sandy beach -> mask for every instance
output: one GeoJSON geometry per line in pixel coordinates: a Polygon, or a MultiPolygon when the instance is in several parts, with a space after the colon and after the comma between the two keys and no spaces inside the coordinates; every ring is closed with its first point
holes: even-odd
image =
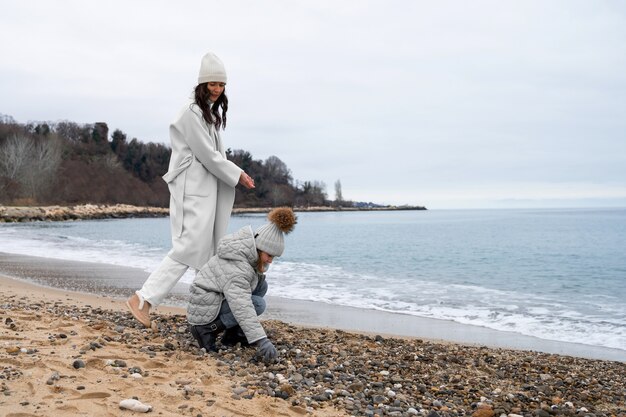
{"type": "MultiPolygon", "coordinates": [[[[3,369],[0,379],[0,414],[8,416],[112,416],[140,414],[120,407],[120,401],[136,398],[158,415],[223,416],[384,416],[441,416],[472,415],[480,417],[524,415],[546,417],[550,415],[626,415],[626,363],[620,352],[581,345],[552,343],[433,320],[415,320],[394,314],[329,306],[316,303],[271,298],[263,323],[281,353],[279,361],[268,365],[256,362],[253,348],[236,347],[209,356],[199,349],[188,332],[182,307],[160,307],[155,313],[155,329],[142,329],[126,311],[122,300],[148,276],[144,271],[102,265],[0,254],[0,314],[1,326],[0,359],[3,369]]],[[[182,284],[176,289],[168,303],[183,305],[186,289],[182,284]]]]}

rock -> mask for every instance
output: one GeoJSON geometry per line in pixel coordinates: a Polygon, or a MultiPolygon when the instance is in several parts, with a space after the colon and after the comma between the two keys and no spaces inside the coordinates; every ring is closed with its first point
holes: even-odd
{"type": "Polygon", "coordinates": [[[189,385],[193,382],[191,380],[187,379],[178,379],[174,381],[177,385],[186,386],[184,385],[189,385]]]}
{"type": "Polygon", "coordinates": [[[136,399],[127,399],[120,401],[119,406],[122,409],[127,409],[133,411],[141,412],[145,413],[152,410],[152,406],[144,404],[136,399]]]}
{"type": "Polygon", "coordinates": [[[493,417],[495,414],[491,406],[486,405],[482,405],[477,408],[477,410],[472,413],[472,417],[493,417]]]}
{"type": "Polygon", "coordinates": [[[79,359],[77,360],[75,360],[72,365],[75,369],[85,368],[85,362],[79,359]]]}
{"type": "Polygon", "coordinates": [[[48,379],[46,383],[48,385],[53,385],[55,381],[59,380],[60,378],[60,377],[59,373],[55,371],[52,374],[48,379]]]}
{"type": "Polygon", "coordinates": [[[284,392],[290,396],[294,395],[296,391],[295,390],[289,383],[284,383],[279,386],[279,389],[283,392],[284,392]]]}

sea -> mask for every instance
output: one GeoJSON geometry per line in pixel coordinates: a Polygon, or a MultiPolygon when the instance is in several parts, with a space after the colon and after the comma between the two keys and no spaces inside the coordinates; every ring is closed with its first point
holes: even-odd
{"type": "MultiPolygon", "coordinates": [[[[287,236],[285,254],[274,261],[268,273],[269,295],[291,299],[313,301],[452,321],[551,340],[626,350],[626,209],[521,209],[326,212],[300,212],[295,230],[287,236]]],[[[7,224],[0,224],[0,252],[137,267],[149,272],[155,269],[170,248],[169,220],[165,218],[147,218],[7,224]]],[[[233,215],[229,227],[230,232],[250,224],[254,229],[267,221],[265,214],[233,215]]],[[[194,276],[192,270],[182,278],[190,284],[194,276]]]]}

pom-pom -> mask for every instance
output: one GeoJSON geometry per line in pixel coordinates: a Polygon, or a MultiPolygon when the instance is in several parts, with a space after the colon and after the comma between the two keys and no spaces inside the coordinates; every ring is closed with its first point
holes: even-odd
{"type": "Polygon", "coordinates": [[[268,215],[268,219],[278,227],[282,232],[287,234],[293,230],[297,221],[297,219],[292,209],[288,207],[280,207],[274,209],[270,211],[268,215]]]}

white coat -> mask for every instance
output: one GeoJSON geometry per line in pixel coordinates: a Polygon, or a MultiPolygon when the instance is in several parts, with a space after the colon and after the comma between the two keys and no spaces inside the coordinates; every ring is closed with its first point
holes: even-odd
{"type": "Polygon", "coordinates": [[[176,261],[199,270],[215,252],[218,241],[225,235],[234,202],[235,192],[242,170],[235,164],[226,158],[223,144],[219,133],[213,124],[206,123],[198,106],[192,102],[182,108],[177,118],[170,126],[170,136],[172,151],[168,172],[162,177],[167,182],[170,193],[170,221],[172,240],[172,249],[167,255],[176,261]]]}

